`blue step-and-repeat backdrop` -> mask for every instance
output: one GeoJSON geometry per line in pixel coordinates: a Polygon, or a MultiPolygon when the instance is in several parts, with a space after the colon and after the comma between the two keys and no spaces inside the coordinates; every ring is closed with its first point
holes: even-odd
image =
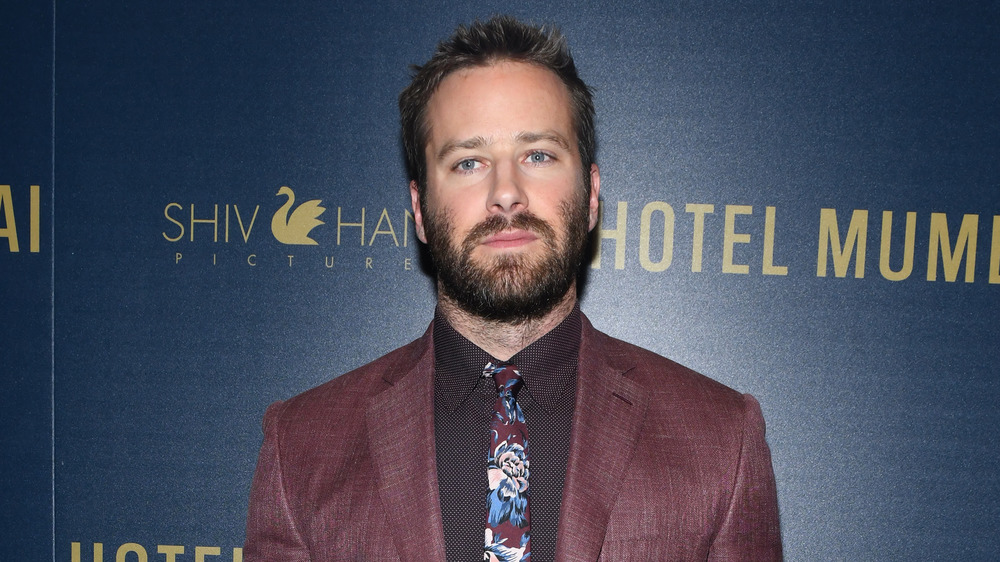
{"type": "Polygon", "coordinates": [[[2,420],[0,560],[116,561],[240,561],[247,496],[266,406],[359,366],[421,334],[432,316],[434,295],[414,234],[398,134],[396,99],[409,74],[457,24],[500,12],[560,26],[569,38],[582,76],[596,90],[603,203],[598,245],[584,285],[583,308],[598,327],[755,395],[763,405],[778,486],[785,548],[788,560],[991,560],[1000,552],[1000,326],[1000,7],[994,2],[553,2],[294,2],[25,2],[0,5],[0,416],[2,420]],[[306,246],[281,236],[287,210],[314,199],[325,209],[306,246]]]}

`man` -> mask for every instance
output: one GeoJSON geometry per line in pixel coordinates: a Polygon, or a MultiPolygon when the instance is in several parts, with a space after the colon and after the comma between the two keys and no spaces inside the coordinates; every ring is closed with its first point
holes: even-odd
{"type": "Polygon", "coordinates": [[[594,111],[589,90],[579,78],[561,35],[499,17],[456,30],[399,96],[416,233],[429,249],[437,272],[438,308],[424,337],[354,371],[268,409],[264,422],[265,438],[252,487],[245,560],[331,560],[774,560],[782,558],[775,488],[761,413],[756,401],[670,361],[596,331],[577,307],[576,274],[585,256],[587,233],[596,226],[601,175],[595,162],[594,111]]]}

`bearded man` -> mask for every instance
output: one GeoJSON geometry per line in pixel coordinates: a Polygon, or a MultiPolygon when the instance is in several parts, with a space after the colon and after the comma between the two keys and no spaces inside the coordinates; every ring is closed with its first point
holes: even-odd
{"type": "Polygon", "coordinates": [[[594,109],[590,91],[578,76],[564,38],[556,31],[526,25],[505,16],[459,28],[415,74],[399,101],[416,232],[429,249],[436,271],[438,306],[425,336],[365,366],[267,409],[265,435],[252,488],[244,558],[249,561],[402,560],[755,560],[780,560],[781,548],[775,485],[758,402],[662,357],[597,332],[578,308],[577,278],[598,213],[600,174],[595,159],[594,109]]]}

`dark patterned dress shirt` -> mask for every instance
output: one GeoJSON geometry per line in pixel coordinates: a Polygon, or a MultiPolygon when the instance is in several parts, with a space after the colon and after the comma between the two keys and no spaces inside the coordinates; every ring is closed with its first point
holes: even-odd
{"type": "Polygon", "coordinates": [[[487,434],[496,394],[494,382],[482,377],[483,367],[490,362],[516,365],[525,383],[516,398],[525,416],[530,441],[531,537],[533,562],[546,562],[554,559],[563,485],[567,464],[575,397],[581,328],[580,312],[577,306],[561,324],[505,362],[498,361],[454,330],[439,312],[434,318],[435,386],[434,406],[436,457],[447,561],[466,562],[482,560],[485,530],[487,434]]]}

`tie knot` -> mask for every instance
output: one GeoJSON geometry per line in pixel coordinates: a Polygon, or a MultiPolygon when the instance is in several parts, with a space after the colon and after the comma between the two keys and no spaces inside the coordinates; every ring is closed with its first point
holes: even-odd
{"type": "Polygon", "coordinates": [[[491,376],[494,380],[498,392],[510,391],[512,392],[521,384],[522,380],[521,375],[515,366],[511,365],[500,366],[489,363],[484,370],[484,374],[491,376]]]}

